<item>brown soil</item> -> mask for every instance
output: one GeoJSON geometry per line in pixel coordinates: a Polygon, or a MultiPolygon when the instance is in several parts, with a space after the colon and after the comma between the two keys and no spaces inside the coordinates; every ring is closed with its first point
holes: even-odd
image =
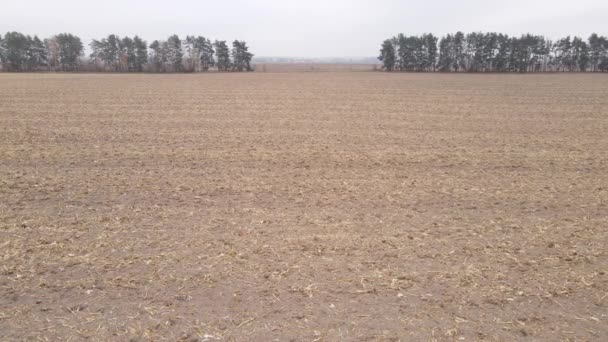
{"type": "Polygon", "coordinates": [[[266,341],[608,341],[608,77],[604,75],[481,75],[391,74],[371,73],[277,73],[186,75],[0,75],[0,340],[266,341]]]}

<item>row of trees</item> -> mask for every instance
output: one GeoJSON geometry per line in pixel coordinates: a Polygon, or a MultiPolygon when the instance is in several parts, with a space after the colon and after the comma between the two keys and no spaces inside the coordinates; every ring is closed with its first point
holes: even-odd
{"type": "Polygon", "coordinates": [[[118,72],[204,72],[215,68],[219,71],[252,71],[251,62],[253,55],[244,41],[235,40],[230,48],[226,41],[215,40],[212,44],[210,39],[200,36],[188,36],[182,41],[178,35],[172,35],[166,40],[156,40],[149,44],[139,37],[123,37],[113,34],[99,40],[93,40],[90,44],[91,55],[84,57],[84,45],[79,37],[69,34],[59,34],[44,40],[17,32],[8,32],[4,36],[0,35],[0,66],[2,70],[18,72],[23,71],[95,71],[118,72]]]}
{"type": "Polygon", "coordinates": [[[82,41],[77,37],[70,34],[59,34],[47,39],[43,41],[36,36],[32,37],[16,32],[9,32],[3,38],[0,34],[0,61],[3,70],[12,71],[33,71],[38,70],[43,67],[50,70],[57,71],[73,71],[77,69],[83,49],[82,41]]]}
{"type": "Polygon", "coordinates": [[[467,34],[459,32],[455,34],[449,34],[439,39],[431,33],[420,36],[407,36],[400,34],[384,41],[381,47],[379,59],[383,64],[383,68],[388,71],[410,71],[427,72],[431,71],[452,72],[522,72],[579,71],[604,72],[608,71],[608,38],[593,33],[586,41],[578,37],[567,37],[553,42],[542,36],[528,34],[517,37],[510,37],[504,34],[475,32],[467,34]]]}

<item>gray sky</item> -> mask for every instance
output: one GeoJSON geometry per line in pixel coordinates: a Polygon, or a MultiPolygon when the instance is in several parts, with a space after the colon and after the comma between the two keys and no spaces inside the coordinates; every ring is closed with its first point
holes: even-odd
{"type": "Polygon", "coordinates": [[[193,34],[226,40],[243,39],[249,43],[252,52],[259,56],[336,57],[349,56],[376,56],[382,40],[398,33],[415,34],[430,32],[440,35],[457,31],[495,31],[513,34],[531,32],[554,38],[571,34],[586,37],[593,32],[608,35],[608,0],[507,0],[498,5],[486,0],[434,0],[430,1],[388,0],[236,0],[225,1],[181,0],[111,0],[95,1],[73,0],[6,0],[0,7],[0,32],[15,31],[47,37],[55,33],[68,32],[78,35],[88,44],[91,38],[100,38],[114,32],[120,36],[138,34],[147,40],[164,39],[171,34],[193,34]]]}

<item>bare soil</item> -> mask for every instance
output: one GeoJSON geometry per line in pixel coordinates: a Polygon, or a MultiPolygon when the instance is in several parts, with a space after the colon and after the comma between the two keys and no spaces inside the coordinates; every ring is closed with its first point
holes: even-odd
{"type": "Polygon", "coordinates": [[[361,73],[279,73],[176,75],[0,74],[0,340],[188,341],[608,341],[608,76],[587,74],[513,75],[397,74],[361,73]]]}

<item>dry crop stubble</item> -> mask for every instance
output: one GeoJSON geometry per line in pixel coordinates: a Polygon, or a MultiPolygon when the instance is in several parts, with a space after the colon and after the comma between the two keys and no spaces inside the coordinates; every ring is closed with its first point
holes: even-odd
{"type": "Polygon", "coordinates": [[[466,75],[359,73],[280,73],[177,75],[0,74],[0,340],[157,340],[244,341],[293,340],[344,341],[379,340],[597,341],[608,339],[608,259],[606,252],[608,207],[608,79],[603,75],[466,75]]]}

